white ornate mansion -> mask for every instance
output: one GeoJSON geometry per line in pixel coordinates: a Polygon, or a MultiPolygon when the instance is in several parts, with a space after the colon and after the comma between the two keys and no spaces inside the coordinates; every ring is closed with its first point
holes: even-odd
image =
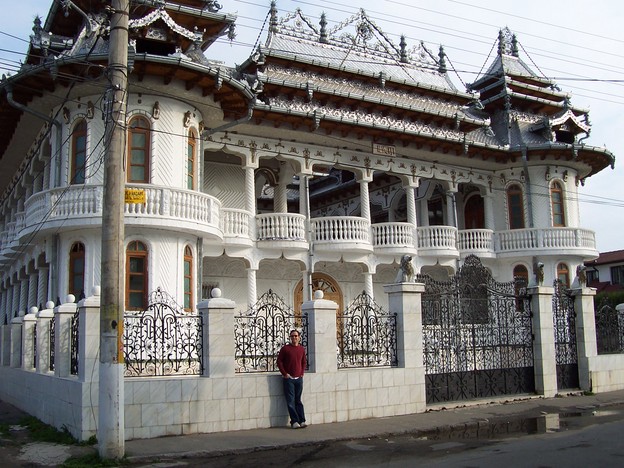
{"type": "MultiPolygon", "coordinates": [[[[125,203],[125,294],[127,311],[146,310],[152,292],[165,291],[189,314],[200,312],[207,328],[209,309],[245,311],[270,290],[300,317],[302,309],[331,311],[310,329],[311,347],[326,354],[313,360],[311,418],[319,422],[409,413],[425,409],[423,349],[404,341],[420,332],[420,320],[398,318],[398,364],[377,374],[335,374],[335,330],[323,338],[319,323],[334,327],[336,310],[340,313],[362,292],[386,309],[400,303],[399,315],[410,307],[388,297],[401,289],[384,287],[395,282],[402,256],[410,255],[415,272],[443,282],[459,272],[466,259],[475,256],[499,283],[521,278],[537,288],[558,281],[573,287],[578,266],[598,256],[593,232],[581,225],[577,195],[585,179],[615,164],[611,152],[585,143],[590,131],[588,111],[574,106],[568,94],[529,67],[519,55],[517,39],[509,30],[502,30],[488,69],[466,90],[457,89],[449,77],[445,52],[428,50],[421,44],[393,43],[363,11],[332,28],[299,12],[281,19],[275,4],[271,8],[265,42],[240,67],[230,68],[210,59],[210,45],[219,37],[234,33],[235,16],[221,13],[217,2],[201,0],[131,1],[127,120],[126,189],[140,196],[125,203]],[[366,403],[333,394],[347,388],[358,389],[366,403]],[[227,297],[205,300],[216,287],[227,297]],[[323,305],[312,300],[316,290],[324,291],[323,305]],[[320,379],[324,371],[334,379],[320,379]]],[[[57,377],[49,392],[79,392],[80,410],[67,406],[83,423],[70,423],[38,401],[36,415],[60,427],[61,421],[80,437],[88,437],[96,426],[90,415],[86,372],[97,358],[84,337],[75,351],[75,374],[58,360],[71,354],[69,313],[98,307],[95,292],[100,280],[105,132],[110,93],[107,87],[108,13],[88,0],[72,0],[77,8],[53,2],[47,20],[35,20],[29,53],[19,73],[0,81],[0,321],[3,325],[0,398],[28,407],[9,386],[25,381],[36,388],[35,375],[57,377]],[[54,322],[66,345],[41,339],[54,322]]],[[[139,414],[146,388],[128,378],[127,438],[269,426],[283,420],[284,408],[270,413],[277,387],[266,375],[252,377],[255,385],[243,385],[234,373],[234,354],[204,343],[204,375],[217,380],[196,378],[192,401],[201,401],[207,418],[192,422],[196,408],[177,411],[176,422],[154,423],[173,402],[185,400],[190,379],[174,392],[161,381],[150,384],[169,394],[149,416],[139,414]],[[231,371],[224,371],[216,356],[232,358],[231,371]],[[241,408],[239,399],[259,398],[241,408]],[[247,395],[251,388],[263,395],[247,395]]],[[[536,364],[535,392],[554,394],[553,369],[536,364]]],[[[591,352],[579,357],[580,387],[590,387],[591,352]]],[[[588,314],[590,293],[576,280],[583,297],[577,305],[588,314]]],[[[535,353],[536,361],[555,351],[551,339],[535,353]]],[[[534,310],[543,310],[549,298],[533,297],[534,310]]],[[[80,330],[93,338],[88,319],[81,318],[80,330]]],[[[603,390],[624,383],[603,381],[603,390]]]]}

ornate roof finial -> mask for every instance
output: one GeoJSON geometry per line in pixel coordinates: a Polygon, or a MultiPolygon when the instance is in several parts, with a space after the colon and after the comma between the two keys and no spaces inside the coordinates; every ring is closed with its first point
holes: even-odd
{"type": "Polygon", "coordinates": [[[276,3],[275,0],[271,1],[270,14],[269,32],[272,33],[276,33],[278,28],[277,29],[278,23],[278,11],[276,7],[276,3]]]}
{"type": "Polygon", "coordinates": [[[512,35],[511,46],[511,50],[512,56],[517,57],[519,57],[519,53],[518,46],[517,38],[515,34],[512,35]]]}
{"type": "Polygon", "coordinates": [[[40,36],[41,30],[42,32],[41,22],[41,18],[37,15],[34,19],[33,21],[33,25],[32,30],[36,36],[40,36]]]}
{"type": "Polygon", "coordinates": [[[501,56],[504,54],[505,50],[505,39],[504,34],[502,28],[500,31],[499,29],[498,40],[499,44],[498,45],[498,55],[501,56]]]}
{"type": "Polygon", "coordinates": [[[401,35],[400,40],[400,62],[403,63],[408,63],[407,50],[407,46],[406,39],[404,35],[401,35]]]}
{"type": "Polygon", "coordinates": [[[439,57],[438,71],[442,74],[446,73],[447,71],[446,60],[445,62],[446,55],[444,50],[444,46],[440,45],[438,57],[439,57]]]}
{"type": "Polygon", "coordinates": [[[328,41],[328,36],[326,26],[327,26],[326,15],[324,12],[321,15],[319,24],[321,25],[320,32],[319,41],[322,43],[327,43],[328,41]]]}

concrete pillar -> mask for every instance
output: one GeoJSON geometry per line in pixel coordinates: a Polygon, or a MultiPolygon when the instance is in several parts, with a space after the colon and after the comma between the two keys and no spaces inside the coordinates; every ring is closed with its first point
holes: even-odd
{"type": "Polygon", "coordinates": [[[50,372],[51,361],[50,356],[51,347],[50,332],[54,317],[54,304],[51,300],[45,304],[45,308],[39,311],[37,315],[37,351],[36,372],[44,374],[50,372]]]}
{"type": "Polygon", "coordinates": [[[16,317],[20,309],[20,297],[21,283],[17,280],[12,286],[11,310],[11,317],[16,317]]]}
{"type": "Polygon", "coordinates": [[[425,370],[423,354],[422,304],[421,299],[425,289],[425,285],[421,283],[399,283],[384,286],[384,290],[388,295],[388,312],[397,314],[397,342],[398,366],[406,369],[405,375],[412,387],[410,402],[414,407],[415,412],[425,411],[426,403],[425,370]]]}
{"type": "Polygon", "coordinates": [[[100,287],[96,285],[91,296],[82,300],[78,303],[79,315],[79,329],[78,372],[79,380],[83,382],[99,382],[99,369],[98,358],[100,334],[100,287]]]}
{"type": "Polygon", "coordinates": [[[35,349],[37,336],[35,337],[37,320],[37,314],[38,310],[37,307],[32,307],[27,314],[23,317],[22,326],[22,359],[21,365],[22,369],[31,371],[36,368],[36,354],[35,349]]]}
{"type": "Polygon", "coordinates": [[[1,341],[0,354],[0,365],[5,366],[9,366],[11,362],[10,360],[11,354],[11,323],[4,325],[0,326],[1,341]]]}
{"type": "Polygon", "coordinates": [[[19,305],[18,310],[27,311],[29,306],[28,301],[28,291],[29,281],[28,277],[24,277],[19,283],[19,305]]]}
{"type": "Polygon", "coordinates": [[[245,209],[250,213],[251,219],[250,217],[249,234],[252,239],[256,239],[256,229],[255,216],[257,211],[255,187],[255,171],[253,167],[246,166],[244,169],[245,173],[245,209]]]}
{"type": "Polygon", "coordinates": [[[221,291],[216,288],[211,291],[212,298],[200,302],[197,307],[203,321],[203,377],[229,377],[235,375],[235,344],[233,338],[234,323],[233,319],[236,302],[221,297],[221,291]]]}
{"type": "Polygon", "coordinates": [[[77,310],[77,306],[74,295],[69,294],[66,299],[65,303],[58,306],[54,309],[55,331],[55,360],[54,373],[56,377],[67,377],[70,375],[71,353],[71,322],[73,317],[77,310]]]}
{"type": "Polygon", "coordinates": [[[496,226],[495,225],[495,216],[493,204],[493,194],[487,194],[483,196],[484,204],[484,225],[486,229],[495,230],[496,226]]]}
{"type": "Polygon", "coordinates": [[[360,198],[361,208],[360,212],[362,218],[366,219],[371,224],[370,200],[368,187],[369,181],[367,178],[362,178],[364,179],[359,180],[360,186],[360,198]]]}
{"type": "Polygon", "coordinates": [[[11,320],[10,357],[10,367],[18,368],[21,367],[22,351],[22,333],[23,317],[23,313],[16,317],[11,320]]]}
{"type": "Polygon", "coordinates": [[[337,344],[336,339],[337,335],[336,322],[336,317],[338,304],[332,301],[323,299],[323,295],[322,291],[315,291],[314,296],[314,300],[302,303],[302,313],[308,313],[308,355],[309,371],[317,373],[333,373],[337,372],[337,344]]]}
{"type": "Polygon", "coordinates": [[[555,346],[555,337],[552,310],[552,297],[554,293],[554,288],[545,286],[537,286],[528,289],[528,293],[531,297],[531,308],[533,315],[532,325],[534,337],[533,352],[534,350],[534,364],[536,392],[546,397],[552,397],[556,395],[558,390],[557,385],[556,359],[555,346]]]}
{"type": "Polygon", "coordinates": [[[571,292],[574,299],[574,307],[576,315],[576,328],[577,350],[579,379],[580,389],[587,391],[591,391],[592,387],[591,376],[589,366],[589,362],[590,358],[597,356],[597,342],[595,321],[594,300],[596,289],[584,287],[577,289],[573,289],[571,292]]]}
{"type": "Polygon", "coordinates": [[[447,204],[447,225],[457,227],[457,222],[456,199],[456,190],[449,190],[446,192],[447,204]]]}

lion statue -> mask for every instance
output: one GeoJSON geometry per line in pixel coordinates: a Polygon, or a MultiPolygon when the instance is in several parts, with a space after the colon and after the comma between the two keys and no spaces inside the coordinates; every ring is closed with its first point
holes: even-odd
{"type": "Polygon", "coordinates": [[[410,255],[403,255],[401,258],[399,270],[396,279],[396,283],[413,282],[415,273],[413,266],[411,262],[412,258],[410,255]]]}

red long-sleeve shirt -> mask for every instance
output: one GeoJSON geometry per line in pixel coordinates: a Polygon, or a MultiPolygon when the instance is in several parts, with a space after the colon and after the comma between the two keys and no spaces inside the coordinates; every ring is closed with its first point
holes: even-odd
{"type": "Polygon", "coordinates": [[[288,373],[292,377],[303,377],[306,366],[306,360],[305,349],[302,345],[296,346],[287,343],[286,345],[282,347],[278,355],[277,361],[277,365],[281,373],[285,378],[288,373]]]}

